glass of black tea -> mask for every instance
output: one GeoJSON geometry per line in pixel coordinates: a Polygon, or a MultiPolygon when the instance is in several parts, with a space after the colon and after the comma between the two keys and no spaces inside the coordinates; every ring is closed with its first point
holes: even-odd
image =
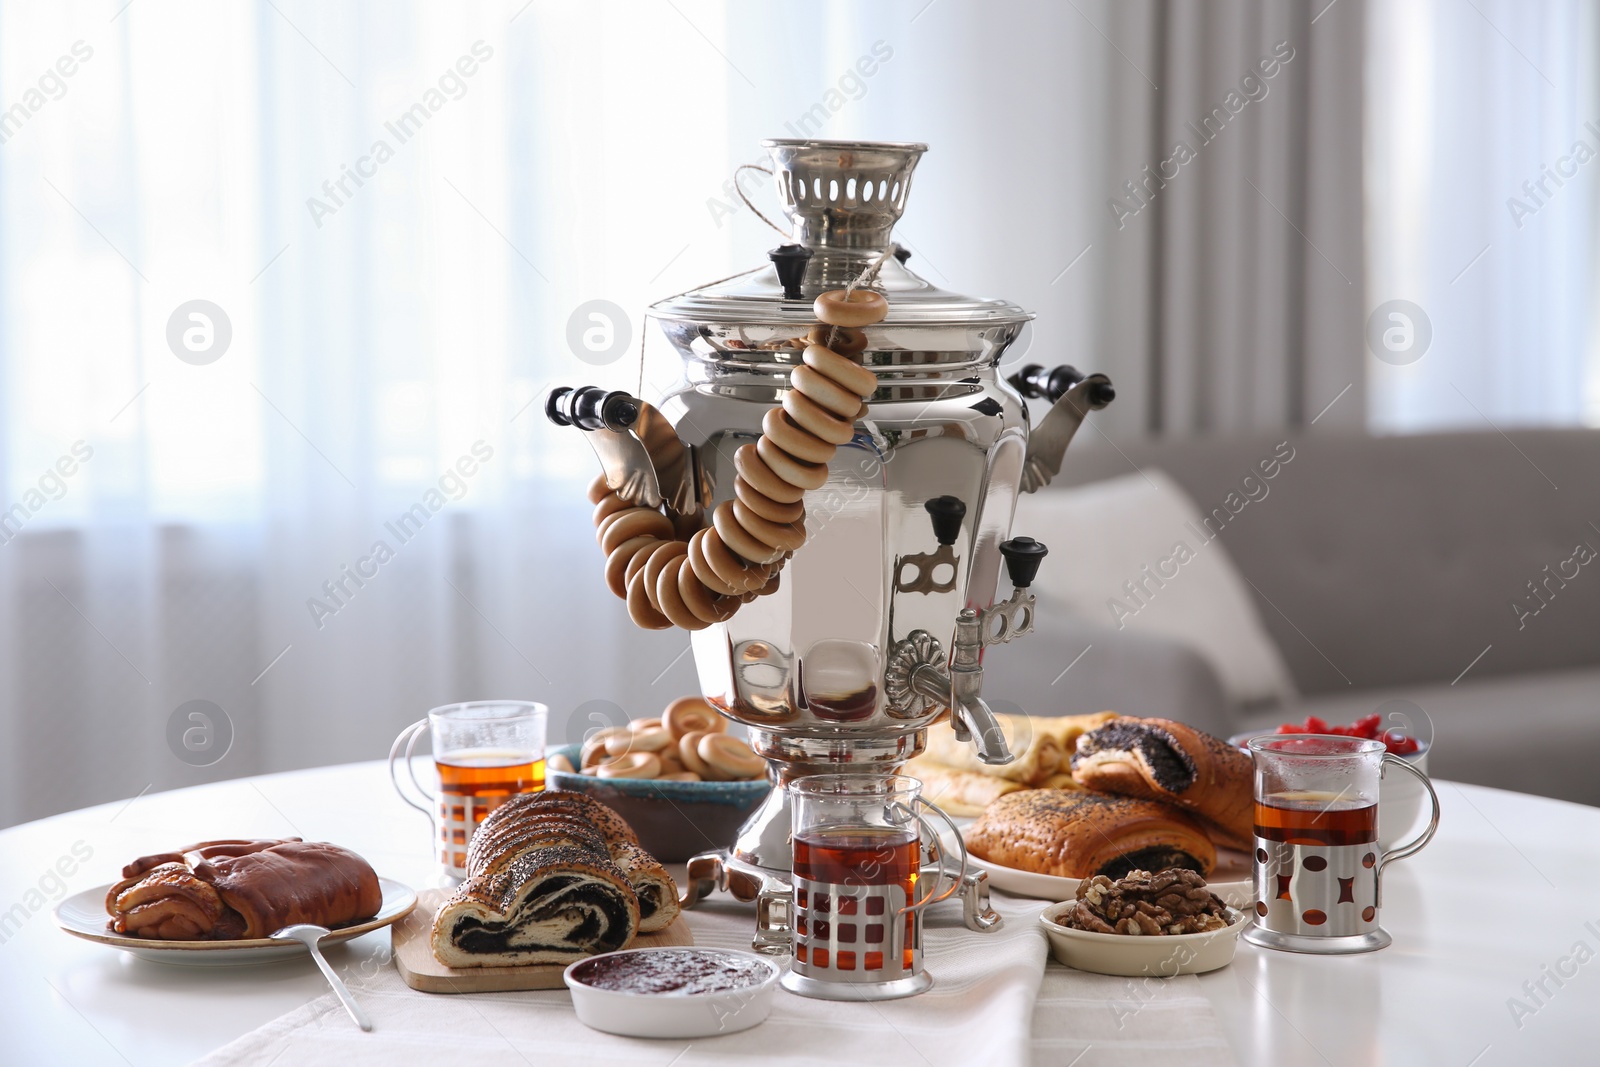
{"type": "Polygon", "coordinates": [[[1386,864],[1416,853],[1432,839],[1438,825],[1439,802],[1426,775],[1406,760],[1387,753],[1384,741],[1346,736],[1281,734],[1256,737],[1249,744],[1254,764],[1254,924],[1242,936],[1263,947],[1332,955],[1385,948],[1392,940],[1378,922],[1381,877],[1386,864]],[[1412,841],[1384,851],[1378,843],[1379,782],[1390,768],[1400,768],[1420,779],[1433,805],[1427,828],[1412,841]]]}
{"type": "Polygon", "coordinates": [[[921,912],[929,905],[953,895],[966,872],[966,853],[958,831],[942,811],[920,795],[921,781],[903,775],[829,774],[802,778],[789,783],[792,813],[794,965],[782,982],[790,991],[826,999],[891,999],[923,992],[933,983],[922,962],[921,912]],[[944,821],[960,855],[959,873],[947,880],[941,838],[929,815],[944,821]],[[924,849],[931,854],[932,885],[924,886],[924,849]]]}

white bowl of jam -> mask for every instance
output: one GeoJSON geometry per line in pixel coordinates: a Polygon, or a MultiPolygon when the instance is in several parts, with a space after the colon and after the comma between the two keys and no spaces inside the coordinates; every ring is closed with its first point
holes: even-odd
{"type": "Polygon", "coordinates": [[[652,1038],[697,1038],[737,1032],[756,1026],[768,1018],[781,969],[775,962],[754,953],[711,948],[668,947],[624,950],[593,956],[569,965],[563,973],[579,1020],[593,1029],[624,1036],[652,1038]]]}

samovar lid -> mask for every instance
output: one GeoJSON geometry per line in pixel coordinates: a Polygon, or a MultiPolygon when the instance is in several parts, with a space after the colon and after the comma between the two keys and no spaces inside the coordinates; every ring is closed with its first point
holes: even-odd
{"type": "MultiPolygon", "coordinates": [[[[808,323],[814,321],[812,302],[819,293],[846,286],[889,245],[893,226],[904,211],[914,168],[927,146],[919,143],[775,139],[763,141],[772,158],[775,189],[793,231],[792,241],[811,252],[800,286],[786,291],[774,263],[657,302],[649,310],[657,318],[706,323],[808,323]]],[[[913,325],[990,326],[1023,323],[1034,316],[1009,301],[974,297],[948,291],[919,276],[897,258],[883,263],[872,285],[888,297],[890,311],[882,326],[913,325]]]]}

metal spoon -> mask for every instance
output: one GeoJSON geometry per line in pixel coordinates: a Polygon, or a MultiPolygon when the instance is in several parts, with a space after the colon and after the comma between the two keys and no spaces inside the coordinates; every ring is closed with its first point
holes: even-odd
{"type": "Polygon", "coordinates": [[[347,987],[324,958],[317,943],[330,933],[329,929],[311,924],[295,924],[283,928],[267,936],[272,940],[299,942],[305,946],[323,973],[335,993],[353,1019],[363,1032],[370,1032],[373,1028],[370,1018],[354,999],[347,987]]]}

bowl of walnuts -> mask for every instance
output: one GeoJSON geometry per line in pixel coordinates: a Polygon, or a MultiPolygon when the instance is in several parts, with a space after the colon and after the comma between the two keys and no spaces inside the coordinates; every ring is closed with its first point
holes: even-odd
{"type": "Polygon", "coordinates": [[[546,767],[547,789],[585,793],[616,810],[638,833],[641,845],[663,863],[682,862],[697,854],[729,846],[744,821],[771,792],[766,763],[743,740],[726,733],[728,721],[700,697],[686,697],[672,702],[659,717],[643,718],[593,732],[580,744],[570,744],[549,751],[546,767]]]}
{"type": "Polygon", "coordinates": [[[1231,964],[1247,915],[1227,905],[1207,888],[1204,878],[1192,869],[1169,868],[1156,872],[1134,870],[1116,881],[1102,874],[1080,881],[1075,899],[1047,907],[1040,918],[1056,959],[1076,969],[1117,976],[1156,977],[1204,973],[1231,964]]]}

